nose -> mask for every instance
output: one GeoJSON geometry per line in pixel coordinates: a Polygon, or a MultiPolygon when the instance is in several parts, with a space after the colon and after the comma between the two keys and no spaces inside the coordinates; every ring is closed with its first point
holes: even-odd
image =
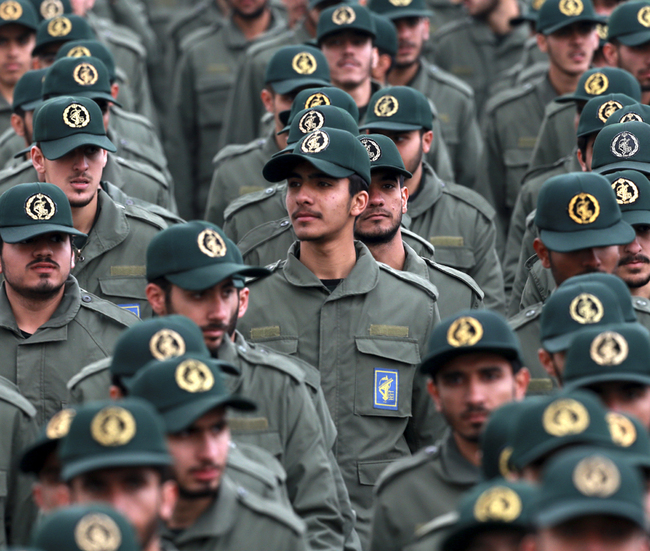
{"type": "Polygon", "coordinates": [[[594,248],[588,248],[583,250],[581,258],[581,261],[584,266],[588,266],[596,268],[596,267],[600,266],[601,262],[599,257],[596,252],[594,248]]]}
{"type": "Polygon", "coordinates": [[[631,242],[623,246],[623,250],[628,253],[637,254],[641,252],[642,248],[639,242],[638,237],[634,237],[636,238],[631,242]]]}
{"type": "Polygon", "coordinates": [[[466,399],[469,404],[475,405],[483,405],[485,400],[485,386],[478,380],[473,378],[469,381],[467,389],[466,399]]]}
{"type": "Polygon", "coordinates": [[[369,206],[384,206],[385,202],[383,195],[381,192],[371,186],[369,190],[369,206]]]}
{"type": "Polygon", "coordinates": [[[209,300],[208,318],[211,321],[217,321],[221,323],[225,323],[229,319],[230,313],[226,301],[222,300],[220,296],[213,296],[207,300],[209,300]]]}
{"type": "Polygon", "coordinates": [[[87,170],[89,165],[87,158],[84,151],[80,151],[75,154],[74,161],[74,169],[80,172],[87,170]]]}

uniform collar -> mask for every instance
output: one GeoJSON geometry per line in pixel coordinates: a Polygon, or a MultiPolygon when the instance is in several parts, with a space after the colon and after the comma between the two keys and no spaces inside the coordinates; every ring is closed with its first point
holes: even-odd
{"type": "Polygon", "coordinates": [[[473,484],[477,483],[480,477],[480,470],[463,456],[458,448],[455,440],[452,435],[451,430],[448,430],[440,443],[441,449],[440,454],[442,471],[449,482],[460,484],[473,484]]]}
{"type": "Polygon", "coordinates": [[[424,160],[422,175],[420,185],[415,198],[408,203],[408,213],[402,218],[409,222],[404,224],[408,228],[410,220],[419,216],[431,208],[439,199],[442,195],[445,184],[437,175],[428,163],[424,160]]]}
{"type": "Polygon", "coordinates": [[[419,257],[415,251],[407,244],[403,242],[404,249],[406,254],[404,264],[402,271],[414,274],[429,280],[429,278],[427,266],[423,259],[419,257]]]}

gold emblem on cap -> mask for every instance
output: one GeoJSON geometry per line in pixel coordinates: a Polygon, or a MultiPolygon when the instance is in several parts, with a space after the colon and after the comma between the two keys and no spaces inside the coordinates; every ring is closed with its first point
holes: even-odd
{"type": "Polygon", "coordinates": [[[615,112],[622,108],[624,106],[618,102],[613,100],[609,100],[602,104],[598,110],[598,117],[601,121],[601,122],[605,123],[610,116],[615,112]]]}
{"type": "Polygon", "coordinates": [[[321,130],[318,130],[307,136],[303,141],[300,149],[304,153],[314,154],[325,150],[329,146],[330,140],[328,134],[321,130]]]}
{"type": "Polygon", "coordinates": [[[539,10],[544,3],[545,0],[533,0],[533,2],[531,4],[532,8],[536,11],[540,11],[539,10]]]}
{"type": "Polygon", "coordinates": [[[331,103],[330,99],[326,95],[322,93],[318,92],[308,97],[305,103],[304,108],[306,109],[318,106],[325,105],[330,105],[331,103]]]}
{"type": "Polygon", "coordinates": [[[325,121],[324,116],[320,112],[315,110],[311,110],[304,114],[301,118],[298,124],[298,128],[303,134],[307,134],[314,131],[319,129],[323,126],[325,121]]]}
{"type": "Polygon", "coordinates": [[[41,16],[46,20],[62,15],[64,12],[64,8],[63,3],[59,0],[45,0],[41,3],[40,10],[41,16]]]}
{"type": "Polygon", "coordinates": [[[410,5],[412,2],[412,0],[389,0],[391,4],[397,7],[402,7],[410,5]]]}
{"type": "Polygon", "coordinates": [[[380,98],[375,105],[374,110],[374,114],[379,117],[389,117],[393,115],[397,112],[399,108],[399,104],[397,99],[393,96],[388,95],[380,98]]]}
{"type": "Polygon", "coordinates": [[[60,37],[68,35],[72,29],[72,24],[70,20],[66,17],[55,17],[48,22],[47,30],[49,35],[55,37],[60,37]]]}
{"type": "Polygon", "coordinates": [[[467,316],[459,318],[452,323],[449,328],[447,334],[447,340],[450,345],[455,347],[464,346],[472,346],[481,340],[483,333],[483,327],[479,321],[472,317],[467,316]]]}
{"type": "Polygon", "coordinates": [[[640,9],[638,13],[637,18],[640,24],[646,27],[650,27],[650,6],[645,6],[640,9]]]}
{"type": "Polygon", "coordinates": [[[178,365],[175,374],[175,378],[177,383],[180,388],[190,393],[205,392],[211,389],[214,385],[214,377],[210,369],[204,363],[191,359],[184,361],[178,365]]]}
{"type": "Polygon", "coordinates": [[[583,2],[580,0],[561,0],[559,4],[559,8],[560,12],[566,16],[570,17],[579,15],[583,12],[584,8],[583,2]]]}
{"type": "Polygon", "coordinates": [[[592,342],[590,349],[590,356],[593,361],[599,365],[619,365],[627,358],[629,351],[629,347],[625,338],[617,332],[611,331],[606,331],[596,336],[592,342]]]}
{"type": "Polygon", "coordinates": [[[74,532],[76,545],[83,551],[114,551],[120,546],[122,539],[121,532],[115,521],[107,515],[103,513],[92,513],[81,518],[76,527],[74,532]]]}
{"type": "Polygon", "coordinates": [[[617,202],[620,204],[632,204],[639,198],[639,190],[635,183],[628,179],[624,178],[619,178],[612,183],[612,188],[616,196],[617,202]]]}
{"type": "Polygon", "coordinates": [[[52,440],[59,439],[67,435],[72,421],[76,413],[74,409],[64,409],[56,413],[49,421],[46,428],[46,437],[52,440]]]}
{"type": "Polygon", "coordinates": [[[154,334],[150,340],[149,346],[151,354],[155,359],[164,360],[180,356],[185,353],[186,347],[184,339],[175,331],[168,329],[162,329],[154,334]]]}
{"type": "Polygon", "coordinates": [[[92,64],[88,63],[81,63],[74,68],[73,75],[74,80],[80,85],[83,86],[89,86],[93,85],[97,82],[98,78],[98,72],[92,64]]]}
{"type": "Polygon", "coordinates": [[[606,40],[608,35],[608,25],[599,23],[596,25],[596,29],[599,39],[604,40],[606,40]]]}
{"type": "Polygon", "coordinates": [[[570,218],[575,222],[579,224],[589,224],[594,222],[598,217],[600,213],[600,205],[593,195],[584,192],[574,196],[571,200],[568,206],[568,213],[570,218]]]}
{"type": "Polygon", "coordinates": [[[542,420],[543,426],[547,433],[559,437],[582,433],[589,425],[590,420],[588,412],[585,406],[576,400],[572,399],[558,399],[551,403],[546,409],[543,414],[542,420]]]}
{"type": "Polygon", "coordinates": [[[31,218],[35,220],[48,220],[52,218],[56,212],[56,206],[53,200],[48,196],[41,193],[37,193],[28,198],[25,204],[25,213],[31,218]]]}
{"type": "Polygon", "coordinates": [[[644,122],[643,118],[638,113],[632,112],[628,112],[622,116],[619,122],[619,123],[630,122],[644,122]]]}
{"type": "Polygon", "coordinates": [[[378,143],[374,140],[370,138],[363,138],[359,141],[361,141],[362,145],[366,148],[370,161],[373,162],[377,161],[381,156],[381,149],[378,143]]]}
{"type": "Polygon", "coordinates": [[[589,324],[598,323],[602,318],[604,314],[604,309],[600,300],[592,294],[586,293],[582,293],[574,298],[570,304],[569,309],[570,317],[575,321],[581,324],[589,324]]]}
{"type": "Polygon", "coordinates": [[[480,495],[477,500],[474,507],[474,517],[480,522],[498,521],[503,522],[511,522],[518,518],[522,510],[522,504],[519,495],[513,490],[504,486],[497,486],[487,490],[480,495]]]}
{"type": "Polygon", "coordinates": [[[639,142],[635,135],[628,131],[623,131],[616,135],[611,142],[610,151],[616,156],[620,158],[626,158],[635,155],[639,149],[639,142]]]}
{"type": "Polygon", "coordinates": [[[354,22],[356,18],[356,14],[352,8],[348,6],[342,6],[335,10],[332,15],[332,21],[337,25],[348,25],[354,22]]]}
{"type": "Polygon", "coordinates": [[[598,72],[591,75],[585,82],[584,88],[587,93],[594,96],[601,95],[608,89],[609,83],[608,77],[602,72],[598,72]]]}
{"type": "Polygon", "coordinates": [[[13,0],[9,0],[0,4],[0,17],[4,20],[13,21],[19,19],[23,13],[22,6],[17,2],[13,0]]]}
{"type": "Polygon", "coordinates": [[[66,57],[91,57],[92,55],[89,49],[84,46],[76,46],[72,48],[66,55],[66,57]]]}
{"type": "Polygon", "coordinates": [[[607,412],[606,417],[613,442],[622,447],[629,447],[637,440],[637,432],[635,427],[631,420],[620,413],[612,412],[607,412]]]}
{"type": "Polygon", "coordinates": [[[103,409],[96,414],[91,423],[91,435],[97,442],[104,446],[120,446],[129,442],[134,436],[136,432],[136,423],[134,417],[128,410],[118,406],[112,407],[112,406],[103,409]]]}
{"type": "Polygon", "coordinates": [[[227,249],[226,243],[220,235],[214,230],[210,228],[205,228],[198,236],[197,240],[200,251],[206,255],[213,258],[219,258],[225,256],[227,249]]]}
{"type": "Polygon", "coordinates": [[[576,466],[573,473],[573,482],[576,488],[583,494],[589,497],[607,498],[615,493],[620,488],[620,472],[616,465],[608,458],[601,456],[592,456],[581,460],[576,466]]]}
{"type": "Polygon", "coordinates": [[[509,462],[513,452],[513,448],[509,446],[502,450],[499,456],[498,463],[499,472],[504,478],[509,479],[513,473],[512,472],[509,465],[509,462]]]}
{"type": "Polygon", "coordinates": [[[300,52],[293,57],[292,63],[292,67],[295,72],[302,75],[309,75],[315,72],[317,68],[317,62],[315,58],[311,53],[307,52],[300,52]]]}
{"type": "Polygon", "coordinates": [[[74,103],[65,108],[63,115],[63,120],[66,125],[72,128],[85,128],[90,122],[90,115],[87,109],[81,104],[74,103]]]}

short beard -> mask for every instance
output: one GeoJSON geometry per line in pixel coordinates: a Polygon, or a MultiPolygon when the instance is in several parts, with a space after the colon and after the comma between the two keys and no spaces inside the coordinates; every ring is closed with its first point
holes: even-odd
{"type": "Polygon", "coordinates": [[[94,194],[87,199],[70,199],[69,201],[71,208],[83,208],[90,204],[94,199],[96,195],[97,191],[95,194],[94,194]]]}
{"type": "Polygon", "coordinates": [[[65,285],[65,280],[60,284],[56,286],[47,278],[42,278],[37,287],[33,288],[24,287],[11,282],[11,281],[6,278],[7,270],[4,260],[0,257],[0,264],[3,274],[5,274],[5,283],[15,291],[19,295],[26,299],[36,302],[47,302],[57,295],[65,285]]]}
{"type": "Polygon", "coordinates": [[[400,228],[401,220],[392,227],[382,232],[369,233],[365,234],[361,233],[358,229],[355,229],[355,239],[359,240],[369,247],[386,244],[392,241],[397,234],[400,228]]]}
{"type": "Polygon", "coordinates": [[[233,9],[233,15],[237,17],[246,21],[253,21],[259,19],[264,13],[267,7],[266,3],[255,11],[251,13],[243,13],[236,9],[233,9]]]}
{"type": "Polygon", "coordinates": [[[196,500],[208,498],[215,498],[218,494],[218,488],[214,489],[209,489],[197,491],[192,491],[188,490],[180,485],[178,485],[179,493],[179,497],[186,500],[196,500]]]}

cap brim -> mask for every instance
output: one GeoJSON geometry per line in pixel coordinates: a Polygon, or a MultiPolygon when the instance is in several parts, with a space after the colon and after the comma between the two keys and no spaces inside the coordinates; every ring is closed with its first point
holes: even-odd
{"type": "Polygon", "coordinates": [[[552,526],[557,525],[569,520],[585,516],[594,515],[611,515],[616,517],[627,518],[645,530],[645,522],[643,506],[635,507],[628,502],[616,500],[608,500],[592,498],[586,498],[582,499],[571,499],[565,500],[560,503],[553,503],[553,507],[546,510],[537,511],[536,520],[537,526],[552,526]]]}
{"type": "Polygon", "coordinates": [[[624,221],[631,225],[635,225],[639,224],[650,225],[650,210],[635,210],[623,211],[622,209],[622,217],[624,221]]]}
{"type": "Polygon", "coordinates": [[[121,108],[123,104],[120,103],[109,93],[98,91],[86,91],[88,92],[80,91],[75,91],[74,96],[86,97],[95,101],[101,99],[103,99],[116,105],[121,108]]]}
{"type": "Polygon", "coordinates": [[[359,131],[366,130],[384,130],[407,131],[418,130],[424,127],[420,125],[388,121],[384,122],[377,122],[379,121],[365,124],[359,127],[359,131]]]}
{"type": "Polygon", "coordinates": [[[31,145],[19,151],[13,155],[13,158],[19,158],[31,151],[32,148],[34,144],[31,145]]]}
{"type": "Polygon", "coordinates": [[[203,415],[215,408],[220,407],[229,407],[243,411],[253,411],[257,409],[256,405],[252,400],[235,395],[226,395],[224,396],[210,396],[200,399],[195,400],[191,403],[162,412],[159,411],[164,422],[168,433],[176,433],[186,428],[203,415]]]}
{"type": "Polygon", "coordinates": [[[410,9],[401,9],[391,10],[384,12],[378,15],[386,17],[392,21],[405,18],[419,17],[426,18],[433,16],[434,12],[427,10],[410,9]]]}
{"type": "Polygon", "coordinates": [[[435,374],[445,363],[458,356],[465,354],[485,352],[492,353],[502,356],[510,361],[514,360],[518,360],[523,363],[522,359],[516,352],[511,349],[496,346],[492,347],[472,346],[460,347],[448,350],[431,357],[425,357],[420,365],[420,372],[424,374],[431,375],[435,374]]]}
{"type": "Polygon", "coordinates": [[[627,46],[638,46],[650,41],[650,30],[646,30],[635,33],[626,34],[615,37],[616,40],[623,44],[627,46]]]}
{"type": "Polygon", "coordinates": [[[597,383],[606,383],[614,381],[619,381],[639,383],[645,385],[650,386],[650,374],[646,375],[638,373],[622,373],[617,371],[613,371],[608,373],[602,373],[597,375],[581,377],[570,381],[565,379],[564,384],[564,388],[569,391],[572,390],[581,389],[597,383]]]}
{"type": "Polygon", "coordinates": [[[517,454],[516,448],[511,457],[510,462],[515,468],[519,470],[558,449],[568,444],[578,444],[603,446],[609,449],[618,449],[611,439],[608,435],[592,434],[587,433],[587,438],[584,431],[582,433],[560,437],[554,437],[525,450],[522,454],[517,454]]]}
{"type": "Polygon", "coordinates": [[[594,247],[602,247],[627,244],[634,240],[636,234],[633,228],[627,223],[622,220],[607,228],[595,229],[588,229],[570,232],[563,232],[547,230],[540,230],[540,238],[546,248],[552,251],[564,253],[594,247]]]}
{"type": "Polygon", "coordinates": [[[454,550],[467,549],[473,538],[478,535],[493,530],[503,530],[509,533],[515,532],[524,533],[532,531],[532,527],[522,525],[511,522],[499,522],[491,521],[483,522],[475,521],[473,522],[459,523],[451,527],[447,532],[447,536],[440,542],[439,549],[449,551],[454,550]]]}
{"type": "Polygon", "coordinates": [[[332,29],[326,33],[322,35],[317,37],[317,42],[319,46],[324,39],[334,34],[340,33],[346,31],[353,31],[357,33],[362,34],[369,36],[374,39],[376,38],[376,34],[365,28],[360,28],[353,25],[349,25],[344,27],[332,29]]]}
{"type": "Polygon", "coordinates": [[[606,18],[602,18],[593,16],[577,16],[563,21],[544,30],[537,29],[537,33],[538,32],[546,36],[551,34],[561,29],[580,22],[589,22],[595,25],[604,23],[606,18]]]}
{"type": "Polygon", "coordinates": [[[40,224],[0,228],[0,236],[4,242],[12,244],[32,238],[41,235],[51,233],[63,233],[75,236],[87,237],[87,235],[73,228],[57,224],[40,224]]]}
{"type": "Polygon", "coordinates": [[[397,173],[402,175],[406,178],[412,178],[412,173],[411,173],[405,169],[393,165],[371,164],[371,173],[376,170],[380,170],[381,169],[386,170],[390,170],[397,173]]]}
{"type": "Polygon", "coordinates": [[[546,339],[541,339],[541,343],[543,348],[550,353],[555,353],[565,351],[569,348],[573,339],[580,330],[581,329],[577,329],[577,330],[550,338],[546,339]]]}
{"type": "Polygon", "coordinates": [[[279,113],[278,117],[281,122],[285,125],[279,132],[277,132],[278,135],[284,133],[289,132],[290,128],[288,124],[289,118],[291,111],[289,110],[284,110],[279,113]]]}
{"type": "Polygon", "coordinates": [[[36,442],[24,451],[19,464],[20,470],[24,473],[31,473],[38,474],[42,469],[44,464],[50,453],[56,449],[61,439],[45,439],[36,442]]]}
{"type": "Polygon", "coordinates": [[[345,178],[355,173],[353,170],[335,164],[329,161],[317,158],[313,155],[303,155],[294,152],[281,155],[270,159],[263,168],[263,174],[264,178],[271,182],[279,182],[286,179],[292,168],[300,162],[306,161],[333,178],[345,178]]]}
{"type": "Polygon", "coordinates": [[[257,277],[266,277],[272,273],[265,268],[247,266],[243,268],[241,264],[229,263],[223,264],[214,264],[182,272],[170,274],[165,274],[165,278],[175,285],[183,289],[191,291],[197,291],[207,289],[214,286],[218,283],[234,276],[257,277]]]}
{"type": "Polygon", "coordinates": [[[646,175],[650,175],[650,163],[648,163],[637,161],[617,161],[619,162],[612,163],[597,167],[592,167],[592,172],[600,174],[606,174],[620,170],[629,169],[636,170],[645,174],[646,175]]]}
{"type": "Polygon", "coordinates": [[[172,459],[167,453],[153,452],[145,452],[129,450],[122,453],[109,453],[85,459],[76,460],[62,466],[61,477],[65,482],[80,474],[91,471],[106,468],[111,468],[133,466],[167,466],[172,464],[172,459]]]}
{"type": "Polygon", "coordinates": [[[44,156],[49,160],[57,160],[78,147],[88,145],[94,145],[111,152],[116,152],[117,150],[115,146],[108,137],[100,135],[81,133],[49,141],[40,141],[40,147],[44,156]]]}
{"type": "Polygon", "coordinates": [[[39,99],[28,102],[25,103],[18,106],[19,107],[24,111],[32,111],[36,109],[41,106],[44,102],[43,100],[39,98],[39,99]]]}
{"type": "Polygon", "coordinates": [[[287,94],[301,88],[306,88],[328,86],[332,85],[329,81],[318,78],[311,79],[302,77],[304,78],[295,78],[272,82],[268,83],[272,86],[274,92],[282,95],[287,94]]]}
{"type": "Polygon", "coordinates": [[[537,14],[526,14],[510,19],[510,26],[517,26],[523,23],[528,22],[537,23],[537,14]]]}

